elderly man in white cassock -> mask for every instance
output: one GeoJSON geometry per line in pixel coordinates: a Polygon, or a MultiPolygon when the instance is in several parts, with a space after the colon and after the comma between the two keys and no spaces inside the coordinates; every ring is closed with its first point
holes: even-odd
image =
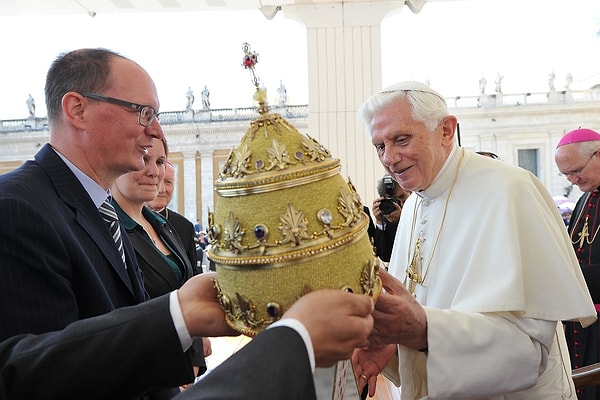
{"type": "Polygon", "coordinates": [[[547,399],[576,398],[561,320],[575,321],[585,327],[596,321],[596,313],[564,225],[551,196],[536,177],[528,171],[498,160],[480,156],[457,146],[455,138],[457,118],[449,114],[443,97],[426,85],[415,82],[401,82],[377,93],[362,106],[361,111],[376,151],[386,171],[405,189],[413,192],[403,209],[389,266],[390,274],[380,272],[385,291],[379,296],[374,313],[375,326],[370,338],[371,347],[356,352],[353,358],[361,388],[367,381],[370,393],[374,394],[377,376],[386,365],[385,374],[401,386],[402,399],[547,399]]]}

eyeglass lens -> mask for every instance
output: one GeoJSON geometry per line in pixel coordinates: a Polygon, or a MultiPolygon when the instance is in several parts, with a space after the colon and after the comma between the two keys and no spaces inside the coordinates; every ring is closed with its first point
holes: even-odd
{"type": "Polygon", "coordinates": [[[144,106],[140,111],[139,116],[140,120],[139,123],[144,126],[147,126],[151,124],[157,116],[157,114],[152,108],[148,106],[144,106]]]}

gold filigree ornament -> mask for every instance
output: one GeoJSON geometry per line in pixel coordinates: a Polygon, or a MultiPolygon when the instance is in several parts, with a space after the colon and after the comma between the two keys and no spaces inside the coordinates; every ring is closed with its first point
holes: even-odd
{"type": "Polygon", "coordinates": [[[215,285],[228,322],[233,328],[246,335],[253,336],[281,317],[297,299],[309,291],[323,289],[336,289],[376,296],[381,292],[381,282],[378,275],[379,265],[367,233],[368,221],[358,194],[350,181],[345,181],[340,174],[340,161],[332,157],[329,151],[310,136],[302,134],[279,114],[270,114],[265,92],[260,89],[254,69],[259,57],[244,43],[244,67],[251,70],[256,91],[254,98],[257,102],[257,115],[239,144],[230,154],[214,185],[218,197],[214,212],[209,210],[209,236],[211,243],[207,256],[215,262],[217,274],[215,285]]]}

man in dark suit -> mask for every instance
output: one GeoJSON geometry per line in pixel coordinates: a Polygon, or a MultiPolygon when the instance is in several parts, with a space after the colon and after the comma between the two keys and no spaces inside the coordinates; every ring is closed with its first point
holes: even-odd
{"type": "MultiPolygon", "coordinates": [[[[164,136],[156,117],[159,103],[155,85],[146,71],[133,61],[105,49],[82,49],[60,55],[49,68],[45,88],[50,130],[50,141],[29,161],[10,173],[0,176],[0,276],[0,340],[22,333],[42,333],[61,329],[75,321],[104,314],[120,307],[133,305],[147,300],[142,278],[131,243],[121,234],[124,256],[120,251],[99,209],[109,195],[109,187],[119,175],[144,168],[144,156],[155,140],[164,136]]],[[[174,374],[183,372],[181,367],[174,374]]]]}
{"type": "MultiPolygon", "coordinates": [[[[135,306],[122,308],[100,316],[74,322],[61,331],[37,335],[15,336],[0,343],[0,400],[85,398],[89,399],[133,398],[151,387],[173,384],[178,380],[171,370],[178,365],[190,367],[181,349],[190,344],[193,336],[217,336],[235,334],[226,322],[212,281],[214,274],[204,274],[190,279],[180,290],[135,306]],[[180,315],[184,330],[183,334],[175,328],[175,314],[180,315]]],[[[302,297],[286,312],[281,320],[261,334],[191,388],[183,392],[177,399],[312,399],[316,397],[311,368],[332,365],[335,361],[348,358],[354,348],[364,345],[373,324],[373,302],[368,296],[333,290],[318,290],[302,297]],[[322,312],[314,313],[315,308],[321,308],[322,312]]]]}
{"type": "Polygon", "coordinates": [[[377,188],[379,197],[374,199],[372,207],[376,222],[372,234],[377,256],[384,262],[389,262],[390,260],[399,221],[404,203],[411,193],[405,190],[399,185],[387,174],[378,181],[377,188]]]}

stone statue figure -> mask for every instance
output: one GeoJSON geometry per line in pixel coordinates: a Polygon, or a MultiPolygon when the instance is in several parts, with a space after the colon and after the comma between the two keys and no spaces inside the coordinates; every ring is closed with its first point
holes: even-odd
{"type": "Polygon", "coordinates": [[[186,110],[191,110],[195,100],[195,97],[191,87],[188,87],[188,90],[186,94],[187,102],[186,106],[186,110]]]}
{"type": "Polygon", "coordinates": [[[496,87],[495,89],[496,93],[502,93],[501,85],[503,78],[503,77],[499,72],[495,80],[496,87]]]}
{"type": "Polygon", "coordinates": [[[479,86],[480,92],[481,94],[485,94],[485,89],[487,85],[487,80],[483,74],[481,78],[479,81],[479,86]]]}
{"type": "Polygon", "coordinates": [[[555,80],[555,75],[554,71],[550,71],[552,72],[548,75],[548,83],[550,91],[556,91],[554,82],[555,80]]]}
{"type": "Polygon", "coordinates": [[[564,88],[567,90],[570,90],[570,87],[573,82],[573,77],[571,73],[567,73],[565,80],[564,88]]]}
{"type": "Polygon", "coordinates": [[[202,103],[203,109],[209,109],[210,107],[210,102],[209,98],[210,94],[209,89],[208,91],[206,84],[205,86],[201,93],[202,99],[202,103]]]}
{"type": "Polygon", "coordinates": [[[283,106],[282,107],[287,105],[287,90],[285,86],[283,84],[281,79],[280,81],[280,85],[278,88],[279,100],[278,102],[279,106],[283,106]]]}
{"type": "Polygon", "coordinates": [[[26,101],[29,113],[29,117],[35,117],[35,103],[34,99],[30,93],[26,101]]]}

